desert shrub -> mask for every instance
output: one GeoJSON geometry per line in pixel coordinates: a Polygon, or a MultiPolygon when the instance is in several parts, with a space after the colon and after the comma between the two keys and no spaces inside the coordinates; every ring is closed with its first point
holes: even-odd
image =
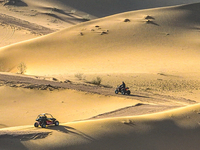
{"type": "Polygon", "coordinates": [[[90,15],[88,14],[86,15],[85,15],[81,18],[86,21],[92,20],[90,18],[90,15]]]}
{"type": "Polygon", "coordinates": [[[101,35],[108,34],[108,32],[104,31],[103,32],[102,30],[101,35]]]}
{"type": "Polygon", "coordinates": [[[148,15],[144,18],[147,19],[156,19],[153,17],[148,15]]]}
{"type": "Polygon", "coordinates": [[[75,77],[79,79],[80,80],[84,79],[83,78],[83,73],[79,73],[75,74],[75,77]]]}
{"type": "Polygon", "coordinates": [[[95,79],[90,83],[97,85],[100,85],[102,81],[103,80],[99,77],[95,77],[97,78],[95,79]]]}
{"type": "Polygon", "coordinates": [[[58,9],[54,7],[52,8],[51,9],[50,15],[51,14],[55,11],[58,11],[58,9]]]}
{"type": "Polygon", "coordinates": [[[71,13],[74,14],[76,13],[76,10],[71,10],[71,13]]]}
{"type": "Polygon", "coordinates": [[[18,73],[23,74],[26,72],[27,67],[25,63],[21,62],[17,67],[18,71],[18,73]]]}
{"type": "Polygon", "coordinates": [[[124,22],[130,22],[130,19],[125,19],[124,22]]]}

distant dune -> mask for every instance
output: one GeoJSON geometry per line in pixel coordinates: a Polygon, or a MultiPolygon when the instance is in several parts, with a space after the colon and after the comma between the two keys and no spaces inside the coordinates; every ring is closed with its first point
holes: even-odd
{"type": "Polygon", "coordinates": [[[94,1],[88,0],[81,1],[77,0],[67,0],[69,1],[61,0],[43,0],[42,2],[39,0],[34,0],[36,1],[32,2],[29,0],[25,0],[23,1],[29,5],[38,5],[42,4],[47,6],[51,6],[57,8],[62,8],[63,10],[70,9],[76,10],[92,16],[99,17],[103,17],[115,14],[129,11],[145,9],[161,7],[178,5],[185,4],[196,3],[200,1],[196,0],[167,0],[169,1],[161,0],[145,0],[141,1],[135,0],[123,0],[125,1],[117,0],[108,0],[110,1],[104,0],[100,0],[102,1],[96,0],[92,0],[94,1]]]}
{"type": "Polygon", "coordinates": [[[75,9],[89,14],[98,17],[104,17],[106,16],[124,12],[129,11],[145,9],[152,8],[161,7],[178,5],[185,4],[196,3],[200,1],[196,0],[167,0],[169,1],[163,0],[145,0],[141,1],[135,0],[123,0],[125,1],[117,0],[108,0],[110,1],[104,0],[99,1],[97,0],[92,0],[94,1],[88,0],[81,1],[77,0],[70,0],[66,2],[65,0],[59,0],[59,3],[64,4],[71,7],[75,9]]]}
{"type": "Polygon", "coordinates": [[[0,63],[3,64],[4,70],[2,71],[17,72],[16,67],[23,61],[27,66],[27,74],[45,75],[46,74],[61,74],[82,72],[85,73],[123,73],[150,72],[154,73],[163,72],[200,72],[199,63],[198,43],[199,35],[199,25],[200,21],[198,15],[200,11],[199,9],[200,3],[195,4],[181,6],[164,8],[144,10],[128,12],[107,17],[79,24],[66,29],[43,37],[20,43],[0,49],[0,63]],[[130,21],[125,22],[126,18],[130,21]]]}
{"type": "Polygon", "coordinates": [[[0,29],[1,33],[0,42],[0,47],[8,45],[26,40],[63,29],[77,24],[84,21],[116,14],[129,11],[144,9],[161,7],[192,3],[198,2],[198,0],[186,0],[182,1],[178,0],[169,1],[161,0],[160,1],[154,0],[147,1],[129,0],[122,1],[118,0],[112,0],[108,1],[104,0],[98,1],[100,0],[86,0],[82,1],[72,0],[67,1],[61,0],[36,0],[32,1],[28,0],[12,0],[5,2],[4,0],[0,0],[0,29]]]}

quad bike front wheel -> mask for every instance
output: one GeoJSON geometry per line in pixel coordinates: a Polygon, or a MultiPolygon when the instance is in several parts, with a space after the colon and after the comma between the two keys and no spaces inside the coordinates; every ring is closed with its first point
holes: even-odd
{"type": "Polygon", "coordinates": [[[59,126],[59,122],[57,120],[55,123],[55,126],[59,126]]]}
{"type": "Polygon", "coordinates": [[[34,127],[38,127],[39,125],[36,121],[34,124],[34,127]]]}
{"type": "Polygon", "coordinates": [[[118,94],[119,91],[117,90],[115,90],[115,94],[118,94]]]}

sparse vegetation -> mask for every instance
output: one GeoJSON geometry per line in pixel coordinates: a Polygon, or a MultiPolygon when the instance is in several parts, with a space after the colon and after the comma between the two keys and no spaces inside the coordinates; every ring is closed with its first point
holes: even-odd
{"type": "Polygon", "coordinates": [[[17,66],[18,72],[18,73],[23,74],[26,72],[27,67],[25,63],[23,62],[22,62],[17,66]]]}
{"type": "Polygon", "coordinates": [[[96,76],[96,80],[95,78],[91,83],[96,85],[100,85],[102,81],[102,78],[98,76],[97,78],[96,76]]]}
{"type": "Polygon", "coordinates": [[[83,74],[84,73],[79,73],[75,74],[75,77],[79,79],[80,80],[84,79],[83,74]]]}
{"type": "Polygon", "coordinates": [[[104,31],[103,32],[102,30],[101,35],[108,34],[108,32],[104,31]]]}
{"type": "Polygon", "coordinates": [[[144,18],[147,19],[155,19],[155,18],[149,15],[148,15],[144,18]]]}
{"type": "Polygon", "coordinates": [[[71,10],[71,14],[75,14],[76,12],[76,10],[71,10]]]}
{"type": "Polygon", "coordinates": [[[137,91],[155,92],[173,92],[188,91],[199,90],[200,88],[200,82],[196,80],[190,80],[174,79],[154,79],[156,80],[151,80],[147,81],[143,80],[144,81],[139,81],[135,80],[133,86],[133,88],[137,91]]]}
{"type": "Polygon", "coordinates": [[[85,15],[81,18],[86,21],[92,20],[90,18],[90,15],[88,14],[86,15],[85,15]]]}
{"type": "Polygon", "coordinates": [[[51,79],[54,81],[60,81],[58,79],[54,78],[51,79]]]}
{"type": "Polygon", "coordinates": [[[148,19],[147,21],[146,19],[146,23],[151,23],[152,21],[148,19]]]}
{"type": "Polygon", "coordinates": [[[130,19],[125,19],[124,22],[130,22],[130,19]]]}
{"type": "Polygon", "coordinates": [[[58,9],[54,7],[52,8],[51,9],[50,14],[54,13],[53,12],[58,10],[58,9]]]}

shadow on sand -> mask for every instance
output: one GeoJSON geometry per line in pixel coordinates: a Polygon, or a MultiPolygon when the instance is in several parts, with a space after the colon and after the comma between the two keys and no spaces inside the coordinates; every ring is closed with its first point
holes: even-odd
{"type": "Polygon", "coordinates": [[[50,126],[46,128],[52,130],[53,130],[64,133],[69,134],[73,134],[79,136],[80,136],[80,137],[90,141],[95,141],[95,139],[88,135],[74,128],[68,126],[64,126],[61,125],[57,126],[50,126]]]}
{"type": "Polygon", "coordinates": [[[22,7],[28,6],[26,3],[20,0],[10,0],[6,2],[5,1],[4,5],[8,5],[21,6],[21,7],[24,6],[22,7]]]}
{"type": "Polygon", "coordinates": [[[145,98],[149,98],[151,97],[138,95],[132,94],[128,95],[125,96],[127,96],[134,97],[145,98]]]}
{"type": "Polygon", "coordinates": [[[149,24],[156,25],[157,26],[161,26],[153,21],[149,20],[148,19],[146,23],[149,24]]]}

